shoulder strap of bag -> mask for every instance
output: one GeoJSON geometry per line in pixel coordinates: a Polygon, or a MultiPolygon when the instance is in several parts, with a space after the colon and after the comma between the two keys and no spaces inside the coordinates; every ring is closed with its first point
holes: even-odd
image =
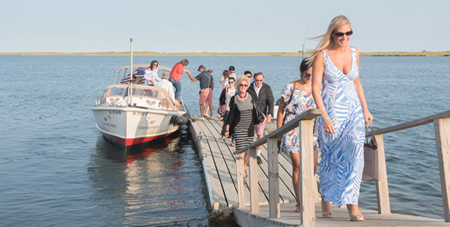
{"type": "MultiPolygon", "coordinates": [[[[291,102],[293,95],[295,91],[295,80],[293,83],[293,88],[290,96],[289,103],[285,103],[287,107],[288,104],[289,106],[290,101],[291,102]]],[[[284,124],[287,115],[287,111],[285,111],[284,114],[283,121],[282,121],[284,124]]]]}
{"type": "Polygon", "coordinates": [[[315,118],[314,130],[313,134],[314,136],[318,136],[318,121],[320,116],[321,118],[320,114],[319,116],[315,118]]]}
{"type": "Polygon", "coordinates": [[[295,80],[293,83],[293,88],[290,96],[289,103],[285,104],[287,105],[291,102],[293,95],[295,91],[295,80]]]}

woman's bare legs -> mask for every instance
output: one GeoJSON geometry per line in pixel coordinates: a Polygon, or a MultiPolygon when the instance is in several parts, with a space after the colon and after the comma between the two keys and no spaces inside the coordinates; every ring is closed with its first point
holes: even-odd
{"type": "Polygon", "coordinates": [[[248,163],[249,159],[248,152],[248,150],[244,152],[244,160],[243,171],[244,183],[248,182],[247,181],[247,178],[246,167],[248,163]]]}
{"type": "MultiPolygon", "coordinates": [[[[322,215],[324,217],[333,217],[333,214],[331,208],[331,203],[327,201],[325,201],[323,197],[321,197],[321,201],[322,215]]],[[[314,174],[316,173],[318,160],[318,150],[314,150],[314,174]]]]}
{"type": "Polygon", "coordinates": [[[296,204],[296,212],[300,212],[300,191],[299,172],[299,153],[290,153],[292,165],[292,181],[295,194],[297,203],[296,204]]]}

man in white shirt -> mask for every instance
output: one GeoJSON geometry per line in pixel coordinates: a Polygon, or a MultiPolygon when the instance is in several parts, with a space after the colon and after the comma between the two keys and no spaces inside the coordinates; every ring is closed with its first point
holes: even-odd
{"type": "Polygon", "coordinates": [[[160,80],[157,84],[158,87],[163,89],[167,91],[169,94],[169,96],[173,103],[177,106],[179,105],[178,100],[175,100],[175,96],[174,92],[173,85],[170,81],[168,81],[169,76],[168,74],[164,72],[162,75],[162,80],[160,80]]]}

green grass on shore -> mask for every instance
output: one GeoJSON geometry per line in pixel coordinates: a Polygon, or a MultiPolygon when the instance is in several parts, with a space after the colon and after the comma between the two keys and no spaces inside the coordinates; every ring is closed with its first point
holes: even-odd
{"type": "MultiPolygon", "coordinates": [[[[300,56],[303,54],[300,52],[259,52],[239,53],[217,52],[202,52],[170,53],[153,52],[139,51],[135,51],[134,54],[136,56],[300,56]]],[[[124,56],[129,55],[129,52],[81,52],[75,53],[53,52],[0,52],[0,55],[86,55],[93,56],[91,55],[110,56],[115,55],[120,56],[124,56]]],[[[424,51],[420,52],[361,52],[360,55],[363,56],[450,56],[450,51],[424,51]]],[[[312,53],[305,53],[304,56],[308,56],[312,53]]]]}

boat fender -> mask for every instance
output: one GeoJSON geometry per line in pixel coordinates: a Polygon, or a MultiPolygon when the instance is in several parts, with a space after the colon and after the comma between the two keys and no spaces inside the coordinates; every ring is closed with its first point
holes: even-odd
{"type": "Polygon", "coordinates": [[[171,119],[171,123],[175,125],[180,125],[187,124],[188,122],[188,117],[184,115],[185,116],[173,116],[171,119]]]}

